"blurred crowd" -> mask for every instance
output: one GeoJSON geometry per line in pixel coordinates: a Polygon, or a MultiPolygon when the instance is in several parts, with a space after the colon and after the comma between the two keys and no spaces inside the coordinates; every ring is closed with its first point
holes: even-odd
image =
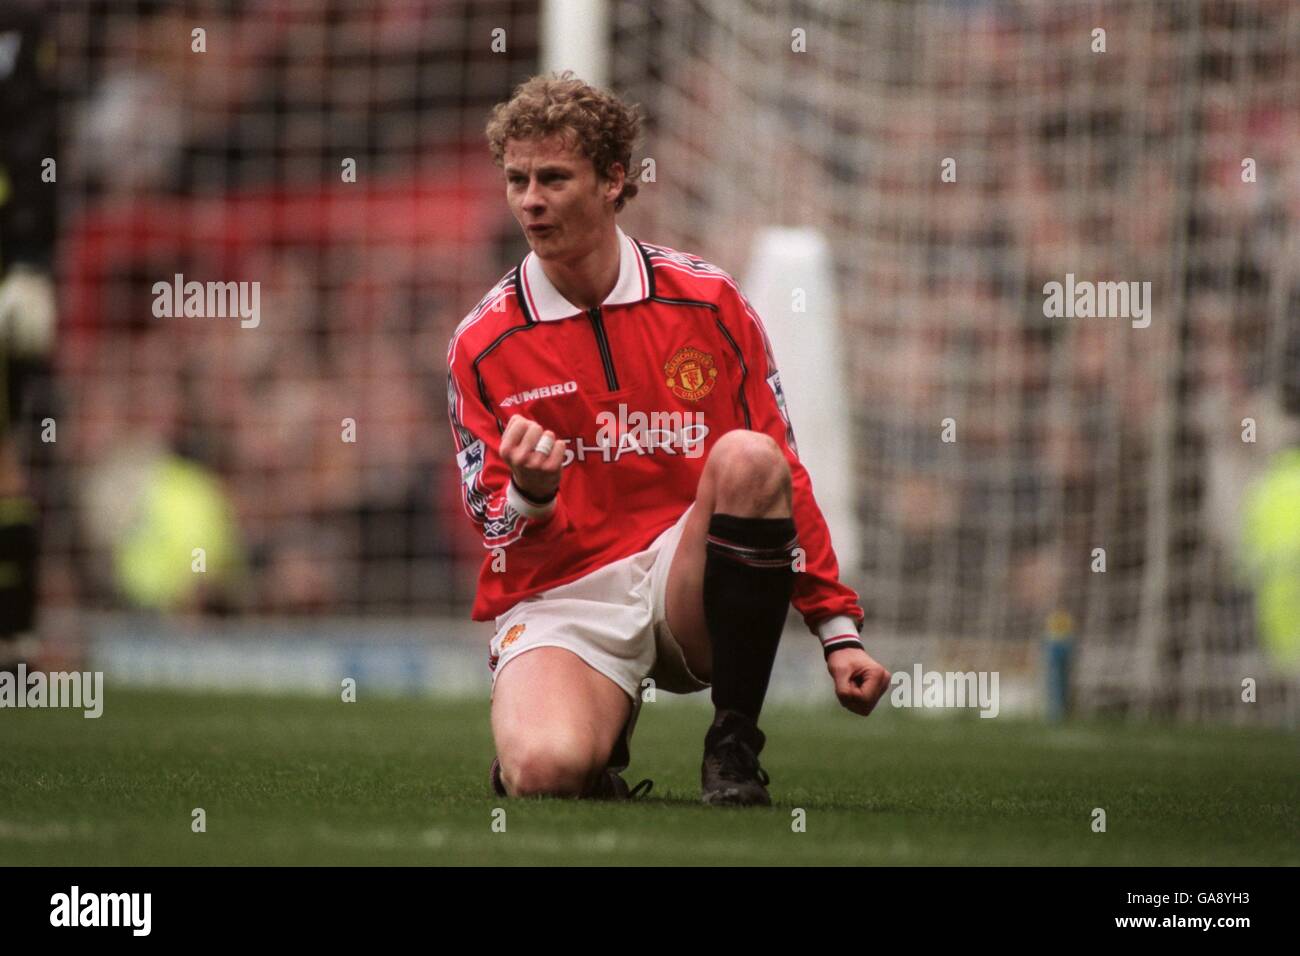
{"type": "MultiPolygon", "coordinates": [[[[857,285],[865,349],[856,350],[871,526],[900,585],[880,592],[900,599],[882,615],[891,628],[1015,636],[1040,632],[1053,609],[1064,609],[1093,640],[1131,642],[1156,620],[1161,666],[1207,643],[1220,652],[1255,643],[1241,588],[1300,570],[1300,527],[1294,527],[1291,553],[1260,559],[1259,546],[1232,517],[1296,434],[1300,399],[1300,10],[1284,4],[1119,4],[1100,12],[1083,5],[974,5],[955,23],[941,17],[909,69],[925,80],[879,115],[868,160],[889,168],[867,183],[874,191],[857,285]],[[1151,281],[1154,321],[1139,329],[1123,318],[1045,318],[1044,285],[1068,276],[1097,281],[1151,281]],[[938,181],[926,157],[958,156],[960,190],[938,181]],[[945,415],[960,421],[962,437],[948,450],[931,439],[945,415]],[[1242,418],[1259,422],[1258,442],[1242,442],[1242,418]],[[1105,53],[1096,48],[1098,24],[1105,27],[1105,53]],[[1257,177],[1243,181],[1247,157],[1257,177]],[[1225,461],[1239,467],[1227,481],[1225,461]]],[[[1270,634],[1300,666],[1300,602],[1281,633],[1270,634]]]]}
{"type": "MultiPolygon", "coordinates": [[[[813,225],[828,233],[835,251],[858,444],[864,565],[845,574],[863,589],[871,626],[893,631],[1027,636],[1064,609],[1082,630],[1128,640],[1144,618],[1160,616],[1165,634],[1199,633],[1229,649],[1255,640],[1251,594],[1293,570],[1300,541],[1263,544],[1249,529],[1285,520],[1252,496],[1296,441],[1300,380],[1300,8],[1284,0],[1088,4],[996,1],[855,4],[842,23],[809,8],[809,50],[735,68],[768,33],[788,45],[789,23],[766,6],[752,17],[707,17],[683,0],[649,13],[634,3],[614,3],[614,86],[647,107],[658,178],[624,216],[628,232],[702,254],[739,275],[754,233],[765,225],[813,225]],[[1152,282],[1154,322],[1047,319],[1042,287],[1071,273],[1086,280],[1152,282]],[[935,439],[950,416],[960,437],[950,446],[935,439]],[[1242,442],[1242,418],[1258,422],[1258,442],[1242,442]],[[956,182],[940,180],[943,159],[955,159],[956,182]],[[1093,548],[1105,548],[1105,574],[1094,573],[1093,548]]],[[[444,344],[457,319],[523,251],[480,142],[485,111],[537,68],[536,4],[507,2],[234,0],[190,4],[66,2],[47,24],[59,41],[61,279],[67,294],[56,365],[59,441],[42,466],[48,598],[53,603],[259,612],[436,610],[466,601],[475,546],[462,532],[444,420],[444,344]],[[263,323],[245,331],[232,319],[154,319],[149,288],[173,276],[261,281],[263,323]],[[180,524],[217,543],[195,576],[180,524]],[[490,49],[493,28],[506,28],[506,52],[490,49]],[[206,53],[194,53],[194,25],[205,27],[206,53]],[[339,173],[347,157],[357,160],[355,184],[339,173]]],[[[1300,642],[1300,596],[1283,596],[1269,640],[1300,642]]]]}
{"type": "Polygon", "coordinates": [[[497,277],[502,257],[514,255],[495,176],[479,141],[478,118],[537,62],[533,5],[448,3],[441,0],[142,2],[29,3],[29,27],[53,38],[59,58],[40,105],[59,105],[59,224],[57,265],[62,310],[49,394],[29,398],[22,425],[33,493],[43,514],[41,596],[49,605],[197,613],[425,612],[459,607],[468,599],[473,573],[461,559],[474,554],[448,473],[449,445],[445,415],[445,344],[460,314],[497,277]],[[238,318],[158,317],[153,287],[178,275],[186,280],[258,282],[261,321],[243,328],[238,318]],[[500,55],[466,36],[478,24],[510,28],[510,50],[500,55]],[[39,422],[58,422],[57,442],[39,442],[39,422]]]}

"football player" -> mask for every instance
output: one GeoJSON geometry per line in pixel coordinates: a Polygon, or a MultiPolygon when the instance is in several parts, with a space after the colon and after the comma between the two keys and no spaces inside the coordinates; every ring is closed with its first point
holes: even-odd
{"type": "Polygon", "coordinates": [[[846,708],[866,716],[888,686],[890,674],[867,654],[859,636],[864,615],[855,593],[840,581],[830,535],[796,448],[777,367],[763,324],[730,275],[700,257],[631,238],[615,219],[639,188],[629,170],[641,122],[639,109],[566,73],[531,78],[494,110],[485,132],[494,160],[504,171],[507,201],[532,250],[461,321],[449,345],[449,413],[458,455],[464,507],[482,535],[485,552],[472,617],[496,623],[488,660],[492,670],[493,788],[501,795],[627,796],[628,741],[648,688],[683,693],[709,689],[716,714],[703,736],[702,797],[706,804],[769,805],[768,778],[758,759],[766,741],[758,723],[777,648],[791,602],[819,641],[837,697],[846,708]]]}

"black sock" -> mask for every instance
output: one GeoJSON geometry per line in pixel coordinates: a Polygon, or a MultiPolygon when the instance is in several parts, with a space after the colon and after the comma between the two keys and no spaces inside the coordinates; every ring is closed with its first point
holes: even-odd
{"type": "Polygon", "coordinates": [[[796,529],[792,518],[754,518],[715,513],[710,521],[703,589],[705,617],[712,643],[712,702],[717,709],[740,711],[757,723],[794,587],[793,549],[796,545],[796,529]]]}

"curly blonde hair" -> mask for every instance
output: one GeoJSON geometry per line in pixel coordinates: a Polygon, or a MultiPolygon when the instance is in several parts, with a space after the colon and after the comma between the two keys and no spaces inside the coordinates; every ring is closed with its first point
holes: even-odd
{"type": "Polygon", "coordinates": [[[509,101],[495,105],[486,127],[487,140],[495,165],[503,167],[507,140],[541,138],[556,134],[564,136],[572,147],[591,160],[598,176],[608,179],[611,164],[620,163],[626,173],[623,188],[614,205],[617,212],[638,193],[638,185],[631,175],[631,154],[641,135],[643,116],[640,106],[625,104],[614,95],[591,86],[576,77],[570,69],[560,73],[534,76],[518,86],[509,101]]]}

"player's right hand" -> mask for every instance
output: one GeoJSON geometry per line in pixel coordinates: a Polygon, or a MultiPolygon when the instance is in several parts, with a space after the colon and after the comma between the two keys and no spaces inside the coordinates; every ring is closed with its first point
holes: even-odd
{"type": "Polygon", "coordinates": [[[508,421],[499,446],[499,454],[511,471],[516,487],[528,497],[539,502],[549,500],[557,491],[561,480],[566,442],[556,439],[555,433],[517,413],[508,421]],[[543,455],[535,450],[537,445],[546,436],[554,443],[549,454],[543,455]]]}

